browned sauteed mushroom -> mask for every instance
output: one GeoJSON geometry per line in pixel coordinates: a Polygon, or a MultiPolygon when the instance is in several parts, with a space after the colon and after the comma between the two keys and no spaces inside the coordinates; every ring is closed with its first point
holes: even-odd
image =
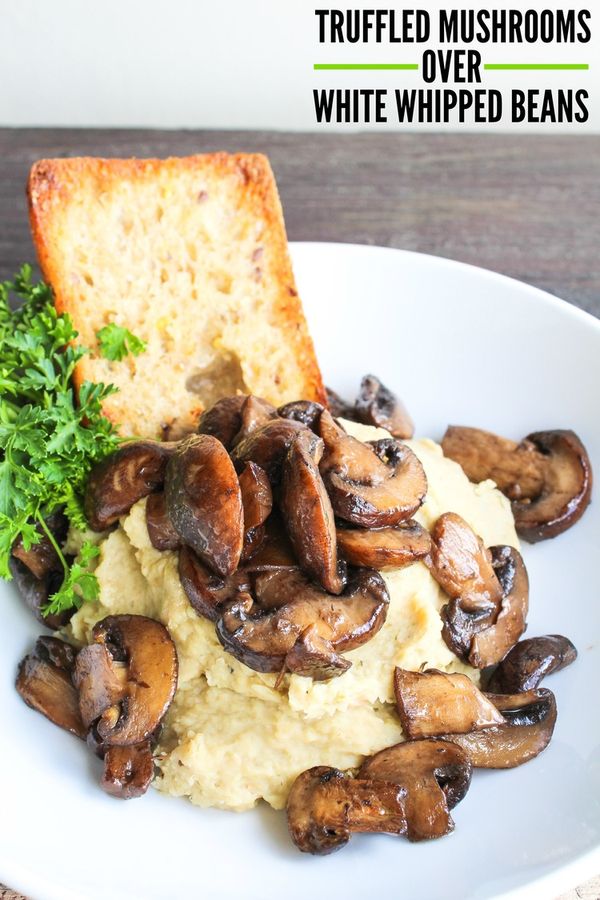
{"type": "Polygon", "coordinates": [[[333,594],[340,594],[345,584],[345,569],[338,559],[336,531],[333,509],[318,467],[323,451],[323,442],[312,432],[307,429],[298,433],[291,445],[284,463],[281,496],[281,507],[289,536],[301,569],[310,577],[322,585],[325,590],[333,594]]]}
{"type": "Polygon", "coordinates": [[[512,695],[494,694],[486,695],[494,704],[505,720],[504,724],[500,724],[466,734],[456,734],[440,736],[459,745],[466,752],[474,767],[483,768],[512,768],[523,764],[534,758],[548,746],[552,737],[557,715],[555,697],[549,690],[542,688],[512,695]]]}
{"type": "Polygon", "coordinates": [[[37,640],[34,651],[23,659],[19,666],[16,687],[18,692],[27,705],[40,712],[55,724],[85,740],[86,729],[80,715],[77,692],[71,680],[76,651],[69,645],[57,638],[44,636],[37,640]]]}
{"type": "Polygon", "coordinates": [[[254,462],[264,470],[273,486],[277,486],[280,482],[283,462],[289,447],[299,431],[306,430],[306,426],[300,422],[292,419],[275,418],[252,432],[240,441],[232,450],[231,457],[234,463],[240,471],[247,462],[254,462]]]}
{"type": "Polygon", "coordinates": [[[431,549],[431,541],[429,533],[419,524],[411,519],[392,527],[375,529],[337,528],[338,549],[349,565],[364,566],[380,569],[388,567],[404,567],[426,557],[431,549]]]}
{"type": "Polygon", "coordinates": [[[250,394],[242,405],[240,413],[240,428],[233,440],[233,445],[238,443],[257,429],[278,416],[277,410],[273,406],[263,399],[250,394]]]}
{"type": "Polygon", "coordinates": [[[244,530],[242,556],[242,561],[247,560],[258,550],[265,536],[265,523],[271,512],[273,503],[271,486],[267,476],[263,469],[255,463],[248,461],[238,478],[241,492],[243,511],[244,530]]]}
{"type": "Polygon", "coordinates": [[[337,769],[325,766],[317,766],[302,773],[293,784],[287,803],[287,816],[290,835],[297,848],[303,852],[319,855],[329,854],[345,846],[353,833],[368,832],[375,833],[404,834],[406,830],[406,818],[404,808],[403,788],[397,784],[365,779],[353,779],[337,769]]]}
{"type": "Polygon", "coordinates": [[[387,429],[395,438],[410,439],[414,433],[414,425],[408,412],[398,397],[394,394],[374,375],[365,375],[361,382],[359,394],[355,404],[355,413],[357,420],[365,424],[387,429]]]}
{"type": "Polygon", "coordinates": [[[345,418],[351,420],[353,419],[355,413],[355,409],[353,405],[348,403],[342,399],[340,395],[332,389],[326,386],[327,407],[331,415],[336,418],[345,418]]]}
{"type": "Polygon", "coordinates": [[[79,693],[79,706],[83,722],[87,728],[94,726],[100,738],[108,746],[120,746],[138,744],[148,739],[158,728],[173,698],[177,682],[177,653],[168,632],[161,623],[143,616],[131,615],[116,615],[107,617],[95,626],[92,633],[93,643],[79,651],[75,664],[74,683],[79,693]]]}
{"type": "Polygon", "coordinates": [[[215,436],[229,451],[233,445],[234,440],[240,430],[242,422],[241,417],[241,412],[248,395],[241,394],[224,398],[218,401],[201,415],[198,427],[198,433],[215,436]]]}
{"type": "Polygon", "coordinates": [[[411,517],[423,502],[427,488],[425,473],[419,460],[409,448],[391,439],[367,445],[347,434],[334,420],[328,411],[323,411],[319,423],[319,431],[325,445],[325,450],[320,467],[335,513],[341,518],[356,525],[369,528],[394,525],[411,517]]]}
{"type": "Polygon", "coordinates": [[[163,484],[168,460],[177,445],[172,443],[145,440],[127,443],[93,468],[86,488],[85,501],[85,513],[92,530],[101,531],[111,526],[139,500],[160,488],[163,484]]]}
{"type": "Polygon", "coordinates": [[[217,575],[205,566],[192,549],[184,546],[179,552],[179,575],[182,586],[192,606],[198,614],[213,621],[217,621],[222,606],[235,597],[238,592],[251,590],[251,584],[246,567],[225,578],[217,575]]]}
{"type": "Polygon", "coordinates": [[[120,799],[129,799],[136,798],[144,794],[152,781],[154,770],[151,746],[151,742],[147,740],[139,744],[128,746],[112,746],[107,749],[104,755],[104,766],[100,784],[104,791],[111,795],[120,799]]]}
{"type": "Polygon", "coordinates": [[[149,495],[146,502],[146,522],[150,541],[153,547],[159,551],[176,550],[181,544],[181,538],[172,523],[167,511],[165,493],[162,491],[149,495]]]}
{"type": "Polygon", "coordinates": [[[386,619],[389,597],[383,579],[375,570],[359,569],[352,574],[342,595],[334,597],[307,580],[299,571],[281,569],[262,582],[257,578],[254,589],[255,595],[241,593],[236,601],[227,606],[217,624],[217,634],[224,647],[247,666],[261,672],[280,672],[287,671],[321,680],[340,675],[350,667],[350,661],[339,655],[342,651],[354,649],[372,638],[380,629],[386,619]]]}
{"type": "Polygon", "coordinates": [[[481,481],[490,477],[511,501],[517,530],[522,537],[531,542],[554,537],[568,529],[580,519],[591,500],[592,470],[586,449],[576,434],[569,430],[551,430],[532,433],[519,444],[479,429],[450,426],[441,442],[445,455],[459,463],[472,481],[481,481]]]}
{"type": "Polygon", "coordinates": [[[182,542],[192,547],[205,563],[220,575],[225,576],[235,571],[241,556],[244,535],[242,498],[237,475],[230,458],[223,445],[214,437],[202,434],[190,436],[181,442],[168,463],[165,480],[165,490],[167,509],[170,519],[182,542]]]}
{"type": "Polygon", "coordinates": [[[560,635],[549,635],[523,640],[515,645],[494,672],[488,684],[488,690],[495,693],[512,694],[534,690],[546,676],[571,664],[577,657],[577,650],[570,640],[560,635]]]}
{"type": "Polygon", "coordinates": [[[457,673],[450,674],[435,670],[416,672],[396,667],[394,675],[394,684],[397,707],[403,730],[410,740],[432,737],[447,733],[466,733],[496,724],[503,724],[505,720],[491,701],[483,695],[466,675],[457,673]]]}
{"type": "MultiPolygon", "coordinates": [[[[42,526],[38,524],[36,530],[41,539],[26,550],[21,538],[17,539],[11,549],[12,556],[24,564],[37,580],[43,580],[51,573],[61,569],[61,562],[51,541],[47,534],[43,531],[42,526]]],[[[63,544],[67,536],[68,528],[68,520],[62,511],[55,511],[45,520],[45,524],[59,545],[63,544]]]]}
{"type": "Polygon", "coordinates": [[[498,663],[516,642],[525,630],[529,592],[527,572],[521,556],[515,548],[500,546],[486,550],[481,540],[461,517],[454,513],[445,513],[437,521],[432,532],[432,548],[429,560],[430,571],[451,599],[441,610],[443,625],[442,635],[449,648],[461,658],[477,668],[483,668],[498,663]]]}
{"type": "Polygon", "coordinates": [[[452,831],[454,824],[449,811],[461,801],[467,793],[471,780],[472,766],[467,754],[455,745],[443,741],[431,740],[418,740],[398,744],[383,750],[363,762],[357,774],[358,779],[371,779],[383,782],[392,782],[403,788],[406,819],[406,834],[411,842],[440,837],[452,831]]]}
{"type": "Polygon", "coordinates": [[[321,404],[311,401],[295,401],[279,407],[277,411],[280,417],[298,421],[317,432],[319,419],[324,408],[321,404]]]}

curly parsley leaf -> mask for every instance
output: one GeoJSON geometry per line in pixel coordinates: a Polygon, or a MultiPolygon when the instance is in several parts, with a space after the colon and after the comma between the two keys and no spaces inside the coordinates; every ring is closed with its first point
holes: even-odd
{"type": "Polygon", "coordinates": [[[125,358],[129,354],[137,356],[146,350],[146,342],[136,336],[126,328],[118,325],[114,323],[110,323],[99,330],[96,334],[99,343],[101,355],[105,358],[112,361],[119,361],[125,358]]]}
{"type": "MultiPolygon", "coordinates": [[[[10,578],[9,562],[12,545],[20,536],[28,547],[40,540],[38,525],[44,528],[44,520],[57,509],[63,509],[71,525],[80,529],[87,527],[82,500],[87,479],[93,465],[118,448],[121,440],[111,424],[102,414],[102,402],[117,389],[112,386],[84,381],[76,398],[71,380],[76,363],[90,351],[76,343],[77,334],[69,315],[56,313],[50,287],[43,282],[33,283],[30,266],[24,266],[11,282],[0,283],[0,578],[10,578]]],[[[97,552],[91,544],[69,568],[60,547],[56,548],[66,572],[62,587],[50,600],[47,611],[59,611],[96,597],[98,588],[95,576],[87,571],[87,566],[97,552]]],[[[143,343],[128,332],[123,346],[133,343],[138,353],[143,343]]]]}

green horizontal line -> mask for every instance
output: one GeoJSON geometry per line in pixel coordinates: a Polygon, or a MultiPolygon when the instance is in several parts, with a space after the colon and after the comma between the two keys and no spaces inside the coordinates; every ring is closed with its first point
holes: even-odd
{"type": "Polygon", "coordinates": [[[334,64],[314,64],[314,70],[419,70],[419,65],[415,63],[379,63],[367,64],[353,63],[336,63],[334,64]]]}
{"type": "Polygon", "coordinates": [[[543,63],[537,64],[510,63],[506,64],[484,64],[484,70],[589,70],[589,64],[557,64],[543,63]]]}

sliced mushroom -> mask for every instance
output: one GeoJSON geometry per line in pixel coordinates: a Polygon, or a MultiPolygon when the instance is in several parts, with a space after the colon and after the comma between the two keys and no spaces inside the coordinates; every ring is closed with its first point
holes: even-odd
{"type": "Polygon", "coordinates": [[[301,773],[293,784],[287,801],[287,818],[290,835],[295,845],[303,852],[324,855],[334,852],[347,844],[352,833],[369,832],[375,833],[404,834],[406,827],[402,788],[395,784],[370,780],[359,780],[351,778],[337,769],[324,766],[318,766],[301,773]]]}
{"type": "Polygon", "coordinates": [[[445,455],[460,463],[469,478],[475,482],[491,477],[511,501],[517,532],[528,541],[533,542],[557,536],[577,522],[591,501],[592,469],[586,449],[576,434],[569,430],[554,430],[532,433],[520,444],[481,430],[451,426],[447,431],[442,443],[445,455]]]}
{"type": "MultiPolygon", "coordinates": [[[[40,524],[35,528],[40,538],[38,543],[33,544],[26,550],[21,536],[16,540],[12,547],[12,555],[27,567],[36,579],[43,580],[53,572],[62,570],[62,565],[54,546],[40,524]]],[[[62,511],[56,511],[46,518],[45,524],[52,534],[58,544],[62,545],[66,539],[69,525],[68,520],[62,511]]]]}
{"type": "Polygon", "coordinates": [[[517,643],[499,665],[488,684],[488,690],[495,693],[512,694],[534,690],[546,676],[571,664],[577,657],[577,650],[570,640],[560,635],[549,635],[524,640],[517,643]]]}
{"type": "Polygon", "coordinates": [[[85,513],[91,528],[96,531],[102,531],[110,527],[138,501],[161,487],[164,481],[167,463],[178,444],[145,440],[127,443],[92,469],[86,488],[84,503],[85,513]]]}
{"type": "Polygon", "coordinates": [[[543,488],[546,459],[533,443],[527,440],[518,443],[481,429],[457,426],[448,426],[442,441],[442,448],[445,456],[460,464],[468,478],[472,481],[478,483],[487,479],[493,480],[499,489],[511,500],[531,499],[539,495],[543,488]]]}
{"type": "Polygon", "coordinates": [[[198,433],[210,435],[217,438],[229,451],[233,445],[234,440],[241,427],[241,412],[248,395],[241,394],[221,399],[201,415],[198,427],[198,433]]]}
{"type": "Polygon", "coordinates": [[[179,554],[179,577],[183,588],[190,603],[198,614],[212,621],[217,621],[222,606],[233,599],[240,591],[248,591],[252,588],[248,573],[245,569],[239,569],[231,575],[225,578],[217,575],[205,566],[191,548],[183,546],[179,554]]]}
{"type": "Polygon", "coordinates": [[[547,747],[552,737],[557,715],[555,696],[548,689],[539,689],[513,695],[491,694],[486,695],[503,715],[506,723],[465,734],[444,735],[440,736],[458,745],[466,752],[474,767],[483,768],[512,768],[525,763],[535,757],[547,747]]]}
{"type": "Polygon", "coordinates": [[[190,436],[181,443],[169,462],[166,473],[165,490],[167,509],[170,519],[182,542],[193,548],[203,561],[222,577],[231,574],[237,567],[241,556],[244,533],[242,499],[238,478],[230,458],[223,445],[213,436],[201,434],[190,436]]]}
{"type": "Polygon", "coordinates": [[[20,663],[16,683],[16,689],[27,705],[40,712],[53,723],[85,740],[86,731],[79,712],[77,692],[71,681],[74,653],[70,646],[56,638],[44,637],[37,640],[33,653],[25,657],[20,663]]]}
{"type": "Polygon", "coordinates": [[[502,597],[502,589],[492,565],[491,554],[487,551],[482,542],[465,520],[456,513],[448,512],[438,518],[431,533],[432,545],[429,563],[430,572],[442,588],[451,598],[461,598],[461,609],[469,613],[485,613],[492,619],[498,611],[502,597]]]}
{"type": "Polygon", "coordinates": [[[121,746],[137,744],[147,740],[158,728],[173,698],[177,682],[177,656],[174,644],[167,630],[161,623],[143,616],[131,615],[109,616],[95,625],[92,633],[93,643],[81,650],[77,657],[74,674],[74,683],[79,692],[79,703],[82,718],[86,727],[94,726],[100,739],[108,746],[121,746]]]}
{"type": "Polygon", "coordinates": [[[299,432],[307,429],[302,423],[294,420],[277,418],[270,421],[255,430],[236,445],[232,452],[231,457],[239,471],[246,463],[253,462],[260,466],[266,473],[272,485],[277,486],[280,482],[283,462],[290,445],[299,432]]]}
{"type": "Polygon", "coordinates": [[[493,704],[473,683],[466,675],[455,673],[450,674],[435,670],[416,672],[396,667],[394,677],[394,684],[397,707],[403,730],[410,740],[432,737],[449,733],[466,733],[504,722],[504,718],[493,704]]]}
{"type": "Polygon", "coordinates": [[[135,745],[127,746],[112,746],[108,748],[104,756],[104,766],[100,784],[104,791],[114,797],[121,799],[130,799],[142,796],[147,790],[152,780],[154,772],[154,767],[150,740],[135,745]]]}
{"type": "Polygon", "coordinates": [[[370,528],[395,525],[411,517],[423,502],[427,489],[427,482],[423,468],[419,460],[409,448],[391,439],[368,445],[348,435],[334,420],[326,409],[320,417],[319,430],[325,445],[325,451],[320,467],[336,515],[358,526],[370,528]]]}
{"type": "Polygon", "coordinates": [[[424,558],[429,554],[431,547],[431,539],[429,534],[423,527],[411,519],[394,527],[371,529],[337,528],[338,549],[349,565],[364,566],[380,569],[388,567],[404,567],[424,558]]]}
{"type": "Polygon", "coordinates": [[[298,571],[282,569],[272,575],[261,590],[271,592],[271,600],[266,593],[263,608],[259,578],[255,586],[256,598],[249,594],[241,594],[238,600],[226,607],[217,624],[217,634],[225,649],[252,669],[263,672],[277,672],[288,671],[322,680],[341,674],[352,664],[339,655],[340,651],[354,649],[371,639],[381,629],[387,614],[389,597],[382,577],[375,570],[361,569],[354,571],[343,594],[338,597],[332,596],[306,580],[298,571]],[[276,608],[264,610],[273,604],[273,591],[278,598],[276,608]],[[287,603],[281,600],[287,594],[287,603]]]}
{"type": "Polygon", "coordinates": [[[27,607],[34,615],[38,622],[53,630],[59,629],[67,623],[75,612],[74,608],[55,614],[45,615],[43,611],[49,601],[51,595],[60,589],[64,576],[62,568],[51,572],[42,579],[36,578],[28,567],[15,557],[10,557],[9,562],[9,567],[16,586],[27,607]]]}
{"type": "Polygon", "coordinates": [[[146,504],[146,522],[150,541],[153,547],[159,551],[176,550],[181,544],[181,538],[172,523],[167,511],[165,495],[163,491],[149,495],[146,504]]]}
{"type": "Polygon", "coordinates": [[[289,536],[301,569],[330,593],[339,594],[343,589],[346,578],[345,566],[338,560],[336,530],[333,509],[318,467],[323,451],[323,442],[306,428],[298,433],[291,445],[284,463],[281,494],[281,507],[289,536]]]}
{"type": "Polygon", "coordinates": [[[366,760],[358,771],[357,778],[394,783],[403,788],[405,793],[404,802],[407,826],[406,833],[410,841],[417,841],[440,837],[452,831],[454,824],[449,811],[463,799],[467,792],[471,781],[472,767],[467,754],[459,748],[446,742],[434,740],[420,740],[401,743],[383,750],[366,760]]]}
{"type": "Polygon", "coordinates": [[[544,486],[541,494],[530,502],[515,501],[512,506],[518,532],[526,541],[535,542],[557,536],[572,526],[580,519],[590,502],[593,478],[590,460],[584,446],[576,434],[568,429],[531,433],[527,439],[546,455],[547,461],[544,474],[544,486]]]}
{"type": "Polygon", "coordinates": [[[356,419],[365,424],[387,429],[395,438],[410,439],[414,433],[414,424],[404,405],[395,394],[390,391],[375,375],[365,375],[361,382],[359,394],[355,404],[356,419]]]}
{"type": "Polygon", "coordinates": [[[242,555],[242,561],[247,560],[256,552],[262,543],[265,535],[264,524],[272,511],[273,499],[271,485],[265,472],[256,463],[248,462],[240,474],[239,479],[243,509],[244,531],[242,555]]]}
{"type": "Polygon", "coordinates": [[[527,571],[521,555],[514,547],[500,545],[490,548],[493,567],[502,589],[502,600],[500,610],[494,623],[473,635],[468,659],[471,665],[479,669],[494,665],[504,658],[526,629],[526,620],[528,611],[529,583],[527,571]]]}
{"type": "Polygon", "coordinates": [[[240,417],[240,428],[233,441],[233,445],[235,445],[259,428],[278,416],[277,410],[269,403],[261,398],[251,395],[246,398],[241,410],[240,417]]]}
{"type": "Polygon", "coordinates": [[[319,403],[311,401],[302,400],[292,402],[279,407],[277,411],[279,416],[283,418],[295,420],[300,422],[312,430],[317,432],[319,419],[324,407],[319,403]]]}

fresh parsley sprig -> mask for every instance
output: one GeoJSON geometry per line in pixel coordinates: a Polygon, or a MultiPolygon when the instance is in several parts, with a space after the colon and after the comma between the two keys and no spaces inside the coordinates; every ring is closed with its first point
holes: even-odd
{"type": "MultiPolygon", "coordinates": [[[[37,543],[44,531],[54,544],[64,569],[64,580],[58,592],[51,597],[46,612],[57,613],[98,596],[98,582],[87,568],[99,550],[89,541],[84,542],[76,563],[70,567],[45,524],[45,518],[62,507],[71,524],[80,530],[86,527],[83,500],[85,485],[92,466],[117,448],[122,442],[112,425],[102,414],[102,402],[116,390],[115,386],[83,381],[76,398],[71,378],[76,364],[89,350],[75,342],[78,335],[69,316],[55,312],[50,287],[43,282],[33,283],[30,266],[24,266],[13,280],[0,284],[0,577],[10,578],[9,563],[12,544],[20,536],[26,549],[37,543]]],[[[135,346],[138,353],[143,343],[128,332],[125,339],[112,337],[112,347],[135,346]]]]}
{"type": "Polygon", "coordinates": [[[110,323],[99,330],[96,335],[98,339],[101,353],[106,359],[114,361],[119,361],[125,358],[129,354],[137,356],[146,350],[146,342],[139,338],[126,328],[115,323],[110,323]]]}

